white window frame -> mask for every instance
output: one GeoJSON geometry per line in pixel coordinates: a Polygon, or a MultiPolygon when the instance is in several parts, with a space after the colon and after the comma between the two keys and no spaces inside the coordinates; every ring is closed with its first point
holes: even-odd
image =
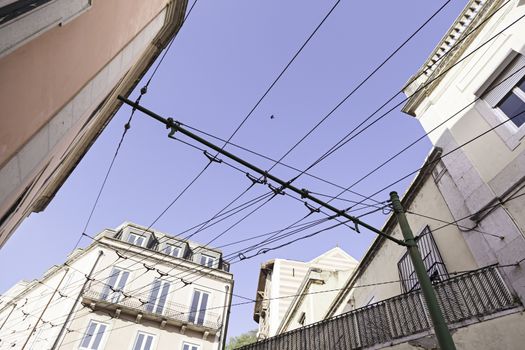
{"type": "Polygon", "coordinates": [[[182,252],[182,247],[178,246],[179,245],[171,244],[167,243],[164,248],[163,251],[163,253],[170,256],[179,258],[182,252]],[[176,255],[173,255],[173,251],[176,249],[178,251],[176,255]],[[166,251],[169,250],[169,252],[166,251]]]}
{"type": "Polygon", "coordinates": [[[210,268],[213,268],[215,264],[216,258],[210,255],[205,254],[201,254],[199,264],[210,268]],[[204,264],[203,262],[204,259],[204,264]]]}
{"type": "Polygon", "coordinates": [[[137,233],[133,232],[129,232],[128,235],[126,242],[137,246],[143,247],[146,245],[147,241],[147,237],[144,235],[137,233]],[[142,244],[137,244],[137,242],[141,237],[143,240],[142,244]],[[131,241],[129,240],[133,237],[136,237],[131,241]]]}
{"type": "Polygon", "coordinates": [[[523,65],[519,60],[523,60],[524,54],[509,50],[505,57],[498,65],[484,84],[476,91],[475,95],[480,97],[480,101],[478,101],[474,104],[474,108],[481,114],[489,125],[495,128],[494,130],[511,151],[520,145],[521,138],[525,137],[525,123],[519,127],[511,121],[497,106],[508,94],[508,93],[517,89],[517,85],[525,75],[525,68],[521,69],[523,65]],[[508,74],[509,70],[519,71],[515,77],[516,83],[512,84],[504,84],[503,80],[504,74],[508,74]],[[492,88],[499,91],[491,97],[491,104],[485,100],[486,95],[490,94],[492,88]],[[493,98],[501,94],[501,97],[496,100],[493,98]],[[498,85],[501,79],[503,85],[498,85]],[[506,123],[498,127],[502,122],[506,123]],[[497,100],[497,105],[493,102],[497,100]],[[501,86],[499,90],[497,86],[501,86]]]}
{"type": "Polygon", "coordinates": [[[138,331],[132,343],[131,350],[135,350],[138,340],[140,335],[143,335],[145,341],[143,342],[138,350],[151,350],[155,349],[156,341],[156,336],[153,334],[141,331],[138,331]],[[152,337],[151,345],[149,349],[145,349],[146,344],[146,340],[148,337],[152,337]]]}
{"type": "Polygon", "coordinates": [[[123,293],[129,280],[131,276],[131,272],[127,269],[118,266],[114,266],[106,280],[105,285],[104,291],[108,290],[108,295],[104,300],[108,301],[112,303],[118,303],[122,298],[124,293],[123,293]],[[113,286],[111,286],[113,289],[118,288],[119,291],[112,291],[109,287],[109,281],[118,269],[117,277],[113,286]],[[119,288],[118,287],[122,281],[123,277],[126,272],[127,275],[126,279],[122,288],[119,288]]]}
{"type": "Polygon", "coordinates": [[[81,339],[80,340],[79,349],[84,350],[93,350],[93,343],[97,337],[93,335],[97,334],[101,326],[105,327],[102,333],[98,346],[96,350],[104,349],[105,344],[106,334],[108,333],[109,327],[107,323],[92,319],[89,322],[81,339]],[[84,347],[83,344],[89,330],[92,324],[96,324],[95,329],[88,344],[88,347],[84,347]]]}
{"type": "Polygon", "coordinates": [[[199,325],[204,325],[208,316],[207,308],[209,309],[211,302],[211,292],[200,289],[194,289],[191,297],[189,305],[190,307],[188,315],[188,319],[192,324],[199,325]],[[192,308],[194,299],[197,292],[201,294],[200,295],[196,306],[196,310],[194,315],[192,315],[192,308]],[[204,293],[207,295],[206,306],[202,308],[203,298],[204,293]],[[202,323],[198,323],[198,320],[202,313],[203,314],[202,323]],[[190,321],[190,317],[193,317],[193,321],[190,321]]]}
{"type": "Polygon", "coordinates": [[[183,340],[181,350],[200,350],[201,346],[198,344],[188,342],[184,341],[183,340]],[[185,349],[185,346],[188,346],[188,349],[185,349]]]}
{"type": "Polygon", "coordinates": [[[159,314],[163,315],[166,310],[168,302],[170,292],[172,285],[171,287],[171,282],[166,280],[160,279],[155,279],[153,283],[152,284],[152,289],[150,290],[150,294],[148,297],[147,310],[155,314],[159,314]],[[168,287],[168,290],[166,294],[166,298],[164,301],[161,312],[157,312],[156,310],[159,306],[160,304],[162,291],[164,287],[167,283],[168,287]],[[160,286],[157,294],[153,303],[150,302],[151,297],[153,292],[153,288],[155,281],[156,281],[160,282],[160,286]],[[151,307],[151,310],[148,309],[151,307]]]}

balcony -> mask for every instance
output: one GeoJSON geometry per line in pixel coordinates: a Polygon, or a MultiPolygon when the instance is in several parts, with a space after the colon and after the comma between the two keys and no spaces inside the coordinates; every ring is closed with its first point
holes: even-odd
{"type": "Polygon", "coordinates": [[[215,335],[221,327],[221,318],[220,314],[210,312],[206,311],[204,319],[200,320],[190,311],[190,307],[182,304],[166,301],[162,307],[149,303],[149,292],[134,295],[130,295],[117,291],[108,291],[106,284],[97,281],[93,281],[83,294],[82,303],[94,310],[98,310],[114,312],[116,317],[123,315],[131,316],[139,323],[142,319],[159,322],[161,327],[169,325],[182,327],[182,330],[189,329],[215,335]]]}
{"type": "MultiPolygon", "coordinates": [[[[285,350],[344,349],[357,349],[376,348],[422,338],[430,334],[432,326],[420,289],[369,305],[329,319],[242,347],[242,350],[264,350],[268,349],[285,350]]],[[[507,288],[496,265],[469,272],[434,284],[438,300],[450,329],[457,328],[482,321],[496,314],[500,315],[507,311],[517,310],[520,305],[507,288]]]]}

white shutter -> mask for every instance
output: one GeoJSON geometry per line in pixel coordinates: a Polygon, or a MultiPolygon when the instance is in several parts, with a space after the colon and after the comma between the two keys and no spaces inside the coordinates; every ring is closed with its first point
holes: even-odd
{"type": "Polygon", "coordinates": [[[516,58],[514,58],[510,64],[490,86],[487,90],[483,98],[493,109],[519,81],[525,74],[525,56],[518,54],[516,58]]]}

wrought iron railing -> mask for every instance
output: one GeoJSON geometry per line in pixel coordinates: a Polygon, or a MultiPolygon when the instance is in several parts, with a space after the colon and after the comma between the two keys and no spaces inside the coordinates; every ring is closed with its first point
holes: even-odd
{"type": "MultiPolygon", "coordinates": [[[[431,322],[420,289],[369,305],[329,319],[242,347],[241,350],[277,350],[360,349],[383,343],[387,343],[405,337],[430,330],[431,322]]],[[[515,300],[506,286],[496,266],[491,266],[463,274],[435,284],[435,288],[440,305],[448,324],[453,325],[463,321],[491,314],[518,306],[519,302],[515,300]]]]}
{"type": "Polygon", "coordinates": [[[93,281],[92,283],[83,294],[83,299],[86,304],[94,302],[96,307],[113,310],[120,309],[125,309],[129,313],[147,315],[171,321],[175,321],[182,324],[201,326],[206,328],[217,329],[221,328],[221,320],[219,314],[203,310],[196,310],[192,311],[189,306],[169,301],[166,301],[159,306],[159,303],[152,304],[149,300],[149,293],[141,293],[132,295],[116,290],[108,290],[107,284],[97,281],[93,281]],[[204,312],[204,318],[197,317],[197,313],[201,313],[204,312]]]}

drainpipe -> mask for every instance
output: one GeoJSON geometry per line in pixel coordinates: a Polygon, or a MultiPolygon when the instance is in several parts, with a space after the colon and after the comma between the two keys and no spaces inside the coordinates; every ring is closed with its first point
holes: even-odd
{"type": "Polygon", "coordinates": [[[61,343],[63,335],[70,320],[82,295],[83,295],[87,285],[90,281],[92,275],[99,261],[103,254],[103,251],[99,251],[98,256],[89,273],[86,277],[86,280],[83,285],[64,323],[63,323],[59,333],[51,349],[52,350],[56,350],[61,343]]]}
{"type": "Polygon", "coordinates": [[[13,303],[13,307],[6,318],[2,324],[1,326],[0,324],[0,329],[4,328],[3,327],[7,322],[13,312],[17,306],[16,303],[13,303]]]}
{"type": "Polygon", "coordinates": [[[26,347],[29,341],[36,329],[43,316],[53,299],[65,278],[68,273],[68,269],[66,267],[65,272],[56,288],[55,289],[52,294],[45,306],[43,310],[26,340],[22,347],[22,350],[26,347]]]}
{"type": "Polygon", "coordinates": [[[223,318],[222,316],[223,321],[220,339],[219,342],[219,349],[224,350],[226,345],[226,340],[229,320],[231,309],[232,296],[234,283],[233,279],[231,285],[231,289],[230,291],[230,286],[225,286],[226,291],[225,300],[227,306],[228,307],[223,310],[223,318]]]}

